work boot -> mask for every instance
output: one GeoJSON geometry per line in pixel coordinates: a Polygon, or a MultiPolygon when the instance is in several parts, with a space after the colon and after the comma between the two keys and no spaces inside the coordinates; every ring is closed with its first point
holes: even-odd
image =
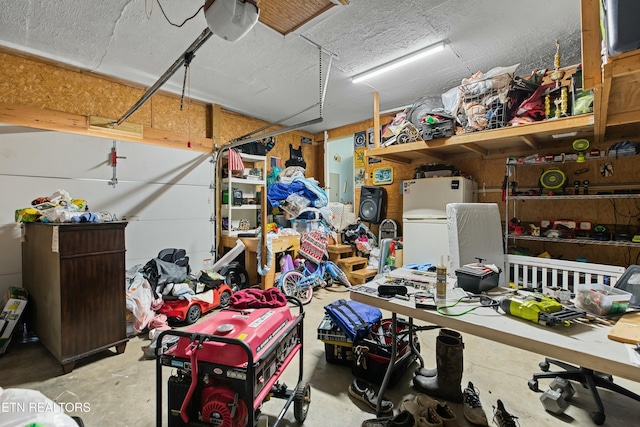
{"type": "Polygon", "coordinates": [[[479,397],[479,392],[474,386],[472,382],[469,382],[467,388],[465,388],[463,392],[464,398],[464,403],[463,414],[466,420],[473,424],[481,426],[488,426],[488,421],[485,413],[482,407],[479,397]]]}
{"type": "Polygon", "coordinates": [[[451,410],[446,402],[444,403],[438,403],[435,408],[435,411],[438,417],[442,419],[443,427],[459,427],[456,416],[451,410]]]}
{"type": "Polygon", "coordinates": [[[434,397],[439,397],[445,400],[456,403],[461,403],[463,399],[461,384],[463,369],[463,345],[460,339],[445,335],[441,335],[437,337],[436,346],[436,356],[437,374],[432,377],[417,375],[413,378],[414,387],[420,391],[434,397]]]}
{"type": "Polygon", "coordinates": [[[410,412],[404,411],[398,414],[398,415],[386,417],[367,420],[362,422],[361,427],[415,427],[415,420],[413,416],[410,412]]]}
{"type": "MultiPolygon", "coordinates": [[[[427,377],[434,377],[437,373],[437,369],[417,368],[415,371],[415,375],[419,375],[427,377]]],[[[459,332],[449,329],[441,328],[438,336],[447,335],[459,339],[462,344],[462,336],[459,332]]]]}
{"type": "Polygon", "coordinates": [[[497,407],[494,407],[494,416],[493,421],[500,427],[518,427],[518,423],[516,421],[518,417],[513,416],[507,412],[502,401],[498,399],[497,402],[497,407]]]}

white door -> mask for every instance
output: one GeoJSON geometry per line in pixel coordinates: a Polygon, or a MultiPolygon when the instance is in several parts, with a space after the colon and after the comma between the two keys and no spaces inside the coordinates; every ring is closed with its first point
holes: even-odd
{"type": "Polygon", "coordinates": [[[340,174],[336,173],[329,173],[329,185],[328,194],[329,202],[340,202],[340,174]]]}

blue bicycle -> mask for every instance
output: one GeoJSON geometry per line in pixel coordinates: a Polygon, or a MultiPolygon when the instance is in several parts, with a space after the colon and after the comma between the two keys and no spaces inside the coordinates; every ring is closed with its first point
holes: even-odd
{"type": "Polygon", "coordinates": [[[302,303],[306,305],[312,300],[314,289],[317,287],[325,287],[332,286],[335,281],[347,287],[351,285],[346,275],[334,262],[326,260],[317,265],[308,261],[299,262],[297,268],[282,273],[277,284],[285,295],[294,296],[300,299],[302,303]]]}

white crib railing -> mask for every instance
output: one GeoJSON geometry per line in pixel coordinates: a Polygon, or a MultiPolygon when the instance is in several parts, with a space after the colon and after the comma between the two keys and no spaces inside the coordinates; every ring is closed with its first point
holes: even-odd
{"type": "Polygon", "coordinates": [[[577,284],[592,283],[599,283],[613,287],[626,268],[618,266],[570,261],[508,254],[506,258],[506,274],[510,281],[523,287],[561,288],[573,291],[577,284]]]}

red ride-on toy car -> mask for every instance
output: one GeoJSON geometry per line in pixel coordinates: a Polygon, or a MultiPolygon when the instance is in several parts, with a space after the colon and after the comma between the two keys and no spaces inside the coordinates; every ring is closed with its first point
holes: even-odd
{"type": "Polygon", "coordinates": [[[217,308],[226,308],[229,304],[233,291],[231,287],[225,283],[224,277],[213,273],[216,277],[212,278],[206,272],[202,272],[195,285],[195,294],[192,294],[190,299],[183,296],[163,295],[164,304],[156,311],[160,314],[165,314],[170,322],[175,322],[191,324],[195,323],[201,316],[217,308]]]}

